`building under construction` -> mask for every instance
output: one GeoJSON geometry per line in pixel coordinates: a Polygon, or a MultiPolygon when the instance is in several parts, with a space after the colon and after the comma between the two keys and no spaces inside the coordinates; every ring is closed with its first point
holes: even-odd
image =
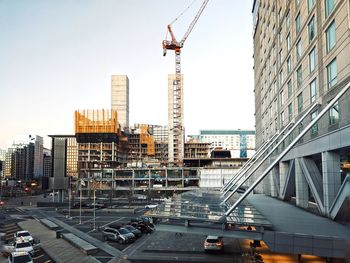
{"type": "Polygon", "coordinates": [[[75,112],[75,132],[78,145],[78,165],[81,178],[82,177],[92,177],[101,176],[101,169],[108,168],[113,168],[126,165],[128,148],[127,143],[128,139],[120,130],[118,125],[117,112],[114,110],[80,110],[75,112]]]}

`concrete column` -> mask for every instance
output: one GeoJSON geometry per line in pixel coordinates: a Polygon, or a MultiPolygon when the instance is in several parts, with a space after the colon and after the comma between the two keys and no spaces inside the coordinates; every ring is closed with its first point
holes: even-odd
{"type": "Polygon", "coordinates": [[[305,208],[309,207],[308,206],[308,199],[309,195],[308,184],[303,173],[300,162],[300,158],[296,158],[295,161],[295,171],[296,191],[296,205],[305,208]]]}
{"type": "Polygon", "coordinates": [[[289,169],[289,163],[287,162],[279,162],[279,173],[280,187],[279,194],[280,192],[280,197],[283,192],[285,185],[287,182],[288,173],[289,169]]]}
{"type": "Polygon", "coordinates": [[[329,216],[329,211],[332,204],[341,186],[340,162],[340,155],[336,152],[322,152],[322,162],[323,184],[323,189],[325,213],[329,216]]]}
{"type": "Polygon", "coordinates": [[[271,182],[270,180],[271,186],[271,196],[273,197],[277,197],[279,194],[279,167],[276,165],[272,170],[270,173],[271,175],[271,182]]]}

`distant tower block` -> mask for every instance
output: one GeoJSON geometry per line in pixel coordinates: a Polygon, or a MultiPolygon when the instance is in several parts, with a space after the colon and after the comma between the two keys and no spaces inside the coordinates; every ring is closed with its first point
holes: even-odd
{"type": "Polygon", "coordinates": [[[175,74],[169,74],[168,77],[168,126],[169,130],[168,151],[168,160],[169,164],[182,165],[184,154],[184,138],[185,134],[184,127],[184,113],[183,80],[183,76],[181,73],[181,79],[178,81],[175,74]]]}
{"type": "Polygon", "coordinates": [[[112,75],[111,82],[111,108],[112,110],[116,110],[118,114],[118,120],[121,127],[123,130],[125,127],[129,127],[129,80],[127,76],[128,75],[112,75]]]}

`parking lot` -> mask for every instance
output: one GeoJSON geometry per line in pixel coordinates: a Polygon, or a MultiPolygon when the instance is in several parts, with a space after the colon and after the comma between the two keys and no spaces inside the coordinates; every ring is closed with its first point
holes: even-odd
{"type": "MultiPolygon", "coordinates": [[[[0,225],[0,232],[5,234],[4,238],[2,242],[6,243],[11,242],[13,241],[13,237],[14,233],[22,229],[18,226],[17,222],[23,219],[15,219],[10,221],[6,223],[0,225]]],[[[40,246],[34,251],[33,258],[34,262],[39,263],[47,263],[54,262],[45,252],[40,246]]],[[[27,215],[23,213],[23,214],[19,213],[17,210],[13,209],[7,209],[6,213],[11,214],[17,215],[17,217],[23,216],[21,217],[26,219],[27,215]]],[[[8,262],[7,258],[7,254],[1,253],[0,260],[1,263],[4,262],[8,262]]]]}
{"type": "MultiPolygon", "coordinates": [[[[136,207],[135,212],[125,209],[125,212],[117,207],[114,211],[111,209],[99,209],[95,211],[95,231],[94,228],[94,221],[93,210],[89,209],[82,210],[81,225],[80,222],[80,213],[79,209],[71,209],[69,217],[67,209],[61,209],[57,210],[62,214],[61,220],[99,240],[104,242],[123,252],[127,258],[133,262],[139,262],[139,260],[154,262],[169,262],[182,260],[180,262],[231,262],[235,259],[239,262],[245,262],[242,257],[243,246],[242,243],[234,239],[225,239],[225,247],[223,252],[219,253],[205,253],[203,246],[206,235],[178,234],[167,232],[163,232],[155,230],[152,234],[144,234],[134,242],[130,244],[122,244],[112,241],[104,241],[102,235],[102,229],[111,224],[124,224],[128,222],[133,218],[138,217],[143,215],[145,211],[144,207],[136,207]]],[[[93,255],[102,262],[108,258],[108,255],[103,254],[93,255]]]]}

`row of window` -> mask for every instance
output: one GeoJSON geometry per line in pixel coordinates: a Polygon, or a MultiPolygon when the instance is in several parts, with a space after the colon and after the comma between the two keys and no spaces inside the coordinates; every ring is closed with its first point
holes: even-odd
{"type": "MultiPolygon", "coordinates": [[[[335,22],[333,21],[329,26],[326,31],[326,52],[329,53],[335,45],[335,22]]],[[[315,15],[310,20],[308,24],[308,28],[309,42],[311,42],[314,38],[316,33],[315,24],[315,15]]],[[[325,8],[327,11],[327,17],[334,8],[334,0],[325,0],[325,8]]],[[[301,58],[302,52],[301,40],[300,38],[296,45],[296,58],[298,62],[301,58]]],[[[297,35],[301,28],[300,11],[295,19],[297,35]]],[[[287,54],[291,47],[291,40],[290,33],[288,33],[286,38],[287,54]]],[[[290,26],[290,12],[287,12],[286,19],[286,31],[288,31],[290,26]]],[[[292,66],[291,65],[291,60],[289,57],[287,60],[287,74],[291,71],[292,66]]],[[[283,62],[283,50],[281,49],[279,53],[279,62],[281,66],[283,62]]],[[[309,12],[315,4],[315,1],[308,1],[309,12]]],[[[276,46],[275,44],[273,48],[274,59],[278,58],[277,57],[276,46]]],[[[283,34],[282,36],[282,29],[279,35],[280,39],[280,46],[282,46],[283,34]]],[[[274,71],[276,76],[276,68],[277,70],[276,64],[274,64],[274,71]]],[[[280,77],[284,74],[280,72],[280,77]]],[[[269,79],[271,82],[271,77],[269,74],[269,79]]],[[[263,57],[261,55],[261,60],[263,57]]],[[[270,57],[269,60],[270,63],[270,57]]]]}

